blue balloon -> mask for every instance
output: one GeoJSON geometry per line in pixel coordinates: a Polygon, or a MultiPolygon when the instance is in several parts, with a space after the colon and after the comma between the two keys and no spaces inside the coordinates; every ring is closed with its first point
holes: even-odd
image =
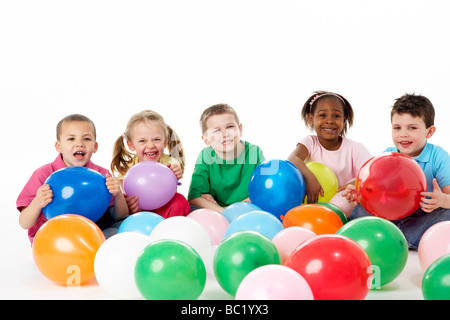
{"type": "Polygon", "coordinates": [[[106,177],[94,170],[83,167],[68,167],[56,171],[48,177],[44,183],[49,185],[53,193],[53,200],[43,210],[44,216],[48,219],[64,214],[75,214],[83,216],[95,222],[101,218],[108,208],[112,197],[106,186],[106,177]]]}
{"type": "Polygon", "coordinates": [[[134,213],[125,219],[120,226],[117,233],[128,232],[134,232],[141,233],[145,235],[149,235],[157,224],[158,224],[165,219],[156,213],[143,211],[143,212],[134,213]]]}
{"type": "Polygon", "coordinates": [[[258,206],[263,210],[275,215],[279,219],[286,214],[289,210],[302,204],[305,194],[305,185],[303,177],[299,170],[290,162],[286,160],[270,160],[262,163],[254,170],[249,183],[249,197],[252,203],[258,206]]]}
{"type": "Polygon", "coordinates": [[[229,226],[223,238],[225,238],[235,232],[242,231],[254,231],[259,233],[271,239],[278,233],[283,230],[283,226],[279,220],[273,215],[264,211],[259,210],[246,213],[234,220],[229,226]]]}
{"type": "Polygon", "coordinates": [[[261,209],[257,206],[253,204],[246,202],[238,202],[228,206],[223,210],[222,214],[230,223],[242,215],[251,211],[259,210],[261,209]]]}

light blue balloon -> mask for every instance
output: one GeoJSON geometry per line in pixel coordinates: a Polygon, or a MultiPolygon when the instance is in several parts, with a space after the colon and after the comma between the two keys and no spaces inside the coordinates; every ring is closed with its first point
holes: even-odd
{"type": "Polygon", "coordinates": [[[283,230],[283,226],[279,219],[278,219],[273,215],[267,212],[259,210],[255,210],[244,214],[239,217],[232,222],[227,229],[224,238],[225,238],[235,232],[242,231],[254,231],[259,233],[271,239],[282,230],[283,230]]]}
{"type": "Polygon", "coordinates": [[[125,219],[120,226],[117,233],[128,232],[136,232],[144,234],[149,236],[155,226],[165,219],[156,213],[143,211],[133,214],[125,219]]]}
{"type": "Polygon", "coordinates": [[[242,215],[249,212],[257,210],[261,210],[259,207],[251,203],[245,202],[239,202],[232,204],[225,208],[222,214],[230,223],[242,215]]]}

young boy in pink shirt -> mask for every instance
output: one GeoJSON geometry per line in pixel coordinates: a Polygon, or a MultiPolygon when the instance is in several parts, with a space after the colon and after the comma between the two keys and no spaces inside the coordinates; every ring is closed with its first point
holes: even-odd
{"type": "Polygon", "coordinates": [[[53,194],[49,185],[43,184],[46,180],[53,172],[66,167],[78,166],[92,169],[106,176],[106,185],[112,196],[110,206],[105,215],[96,222],[104,232],[106,238],[114,233],[115,228],[111,228],[116,220],[128,216],[128,207],[120,188],[118,180],[110,175],[107,169],[105,169],[91,162],[91,156],[97,151],[98,147],[96,140],[96,132],[94,123],[88,118],[82,115],[75,114],[66,117],[59,122],[57,126],[57,140],[55,144],[55,148],[59,153],[54,161],[39,168],[34,172],[17,199],[16,206],[20,213],[19,218],[19,223],[21,227],[28,230],[28,237],[33,244],[34,236],[39,229],[47,220],[41,211],[53,200],[53,194]]]}

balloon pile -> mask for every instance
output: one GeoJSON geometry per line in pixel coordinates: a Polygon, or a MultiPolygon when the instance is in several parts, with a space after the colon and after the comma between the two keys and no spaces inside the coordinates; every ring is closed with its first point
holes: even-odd
{"type": "Polygon", "coordinates": [[[66,214],[77,214],[86,217],[95,222],[101,218],[109,206],[111,199],[111,195],[106,186],[106,178],[98,172],[84,167],[68,167],[59,170],[51,174],[44,183],[49,185],[53,193],[53,200],[43,210],[43,214],[48,220],[59,215],[66,214]]]}
{"type": "MultiPolygon", "coordinates": [[[[327,212],[321,219],[332,221],[327,224],[342,224],[339,230],[315,233],[311,228],[296,225],[285,226],[271,214],[260,209],[244,213],[230,222],[217,212],[207,209],[198,209],[188,215],[163,219],[148,211],[124,220],[122,231],[105,240],[102,233],[91,220],[77,215],[64,215],[51,219],[39,230],[34,241],[33,250],[36,263],[43,274],[52,280],[64,285],[69,285],[68,278],[78,286],[95,277],[100,287],[113,297],[121,299],[197,299],[202,295],[208,277],[216,281],[223,291],[238,300],[263,299],[364,299],[371,288],[378,288],[394,280],[404,267],[407,247],[403,236],[393,223],[378,217],[359,218],[344,224],[338,214],[328,207],[316,204],[311,214],[327,212]],[[72,278],[67,272],[71,267],[77,271],[72,278]],[[88,261],[74,260],[75,255],[88,261]]],[[[308,209],[311,205],[298,206],[308,209]]]]}
{"type": "MultiPolygon", "coordinates": [[[[358,195],[368,207],[376,209],[372,216],[346,221],[352,208],[332,200],[341,194],[332,191],[327,198],[316,204],[304,204],[305,185],[298,170],[289,161],[267,161],[256,169],[249,184],[250,203],[243,202],[230,205],[221,214],[211,209],[198,209],[185,216],[178,216],[165,219],[150,211],[139,212],[126,218],[115,235],[106,240],[102,232],[92,220],[77,214],[57,214],[46,222],[37,233],[33,245],[33,256],[38,268],[44,276],[61,285],[82,285],[95,277],[100,287],[112,296],[121,299],[173,299],[194,300],[202,295],[208,277],[216,281],[226,294],[238,300],[267,299],[297,299],[310,300],[365,299],[370,290],[380,288],[394,281],[404,269],[408,255],[408,247],[404,234],[387,218],[393,218],[393,212],[387,209],[383,218],[376,210],[382,210],[372,202],[384,200],[384,205],[399,208],[401,200],[410,201],[414,189],[412,180],[392,174],[396,182],[391,184],[380,178],[380,168],[386,171],[384,161],[400,165],[405,175],[414,176],[416,168],[402,156],[396,155],[379,156],[379,161],[368,162],[361,170],[357,182],[358,195]]],[[[441,222],[428,229],[420,241],[418,253],[423,272],[422,291],[425,299],[450,298],[450,241],[447,236],[450,231],[450,222],[441,222]]],[[[131,174],[127,179],[138,191],[146,192],[144,185],[153,177],[133,179],[131,174]]],[[[325,167],[314,164],[319,181],[326,181],[318,175],[332,176],[325,167]]],[[[420,175],[416,175],[417,186],[422,184],[420,175]]],[[[73,187],[75,196],[78,187],[73,187]]]]}
{"type": "Polygon", "coordinates": [[[427,184],[424,172],[415,160],[405,155],[398,153],[384,153],[374,157],[365,163],[358,173],[355,184],[357,194],[359,202],[365,210],[373,215],[391,220],[401,219],[407,217],[416,211],[420,207],[421,197],[421,193],[426,191],[427,184]]]}

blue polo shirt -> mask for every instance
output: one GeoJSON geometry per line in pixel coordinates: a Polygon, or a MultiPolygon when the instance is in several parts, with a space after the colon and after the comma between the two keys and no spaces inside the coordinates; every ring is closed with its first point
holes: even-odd
{"type": "MultiPolygon", "coordinates": [[[[427,183],[427,192],[433,192],[433,186],[432,181],[435,177],[441,189],[446,186],[450,184],[450,156],[442,147],[431,144],[427,142],[424,148],[419,156],[413,158],[420,166],[424,172],[426,177],[427,183]]],[[[399,152],[397,148],[393,147],[389,147],[383,152],[399,152]]]]}

